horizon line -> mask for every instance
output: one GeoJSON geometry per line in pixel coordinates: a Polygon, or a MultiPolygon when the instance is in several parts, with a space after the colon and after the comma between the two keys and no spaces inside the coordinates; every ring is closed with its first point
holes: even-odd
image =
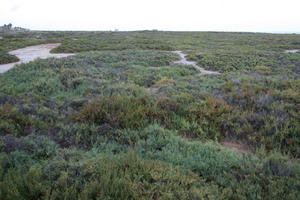
{"type": "Polygon", "coordinates": [[[127,30],[121,30],[117,29],[113,30],[71,30],[73,29],[68,30],[54,29],[50,30],[44,29],[28,29],[31,31],[51,31],[64,32],[62,31],[69,32],[139,32],[143,31],[156,32],[202,32],[221,33],[256,33],[275,34],[300,34],[300,31],[257,31],[252,31],[232,30],[228,31],[224,30],[168,30],[150,29],[145,29],[127,30]]]}

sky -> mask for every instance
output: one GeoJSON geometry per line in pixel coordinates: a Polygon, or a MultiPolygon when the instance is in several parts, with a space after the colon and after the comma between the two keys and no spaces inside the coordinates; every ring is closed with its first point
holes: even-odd
{"type": "Polygon", "coordinates": [[[117,29],[121,31],[140,30],[150,30],[155,29],[160,30],[183,31],[234,31],[257,32],[292,33],[300,33],[300,0],[1,0],[0,7],[0,25],[10,23],[14,25],[35,30],[113,30],[117,29]]]}

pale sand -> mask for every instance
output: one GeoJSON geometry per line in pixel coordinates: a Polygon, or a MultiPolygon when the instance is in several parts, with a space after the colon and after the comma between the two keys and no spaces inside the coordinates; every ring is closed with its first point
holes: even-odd
{"type": "Polygon", "coordinates": [[[17,64],[26,63],[33,61],[39,58],[43,59],[52,57],[59,58],[70,56],[76,54],[69,53],[65,53],[53,54],[49,52],[54,48],[58,47],[61,43],[52,43],[50,44],[44,44],[32,46],[30,46],[23,48],[15,50],[9,52],[9,54],[17,56],[20,60],[20,61],[14,63],[4,64],[0,65],[0,73],[6,72],[17,64]]]}

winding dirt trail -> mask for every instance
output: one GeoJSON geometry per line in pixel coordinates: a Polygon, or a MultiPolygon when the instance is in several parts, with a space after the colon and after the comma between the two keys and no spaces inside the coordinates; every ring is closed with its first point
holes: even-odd
{"type": "Polygon", "coordinates": [[[181,51],[172,51],[172,52],[177,54],[182,58],[178,61],[174,62],[176,64],[188,65],[192,65],[195,69],[201,72],[201,75],[212,74],[216,74],[214,75],[220,74],[219,72],[206,70],[198,65],[197,64],[195,61],[188,61],[186,58],[187,54],[185,54],[181,51]]]}
{"type": "Polygon", "coordinates": [[[30,46],[23,48],[15,50],[9,52],[9,54],[17,56],[20,60],[20,61],[12,63],[0,65],[0,73],[3,73],[14,67],[17,64],[23,63],[27,63],[36,60],[37,58],[41,58],[43,59],[52,57],[59,58],[70,56],[75,54],[68,53],[64,53],[54,54],[50,53],[51,50],[62,44],[58,43],[52,43],[50,44],[45,44],[30,46]]]}

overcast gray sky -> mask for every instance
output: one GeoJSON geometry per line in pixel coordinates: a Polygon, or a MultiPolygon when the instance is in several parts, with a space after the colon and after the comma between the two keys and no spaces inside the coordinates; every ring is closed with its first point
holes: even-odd
{"type": "Polygon", "coordinates": [[[300,32],[300,0],[1,0],[0,7],[0,24],[11,23],[16,26],[19,26],[36,30],[112,30],[116,29],[123,30],[143,30],[148,29],[188,31],[241,31],[264,32],[300,32]]]}

